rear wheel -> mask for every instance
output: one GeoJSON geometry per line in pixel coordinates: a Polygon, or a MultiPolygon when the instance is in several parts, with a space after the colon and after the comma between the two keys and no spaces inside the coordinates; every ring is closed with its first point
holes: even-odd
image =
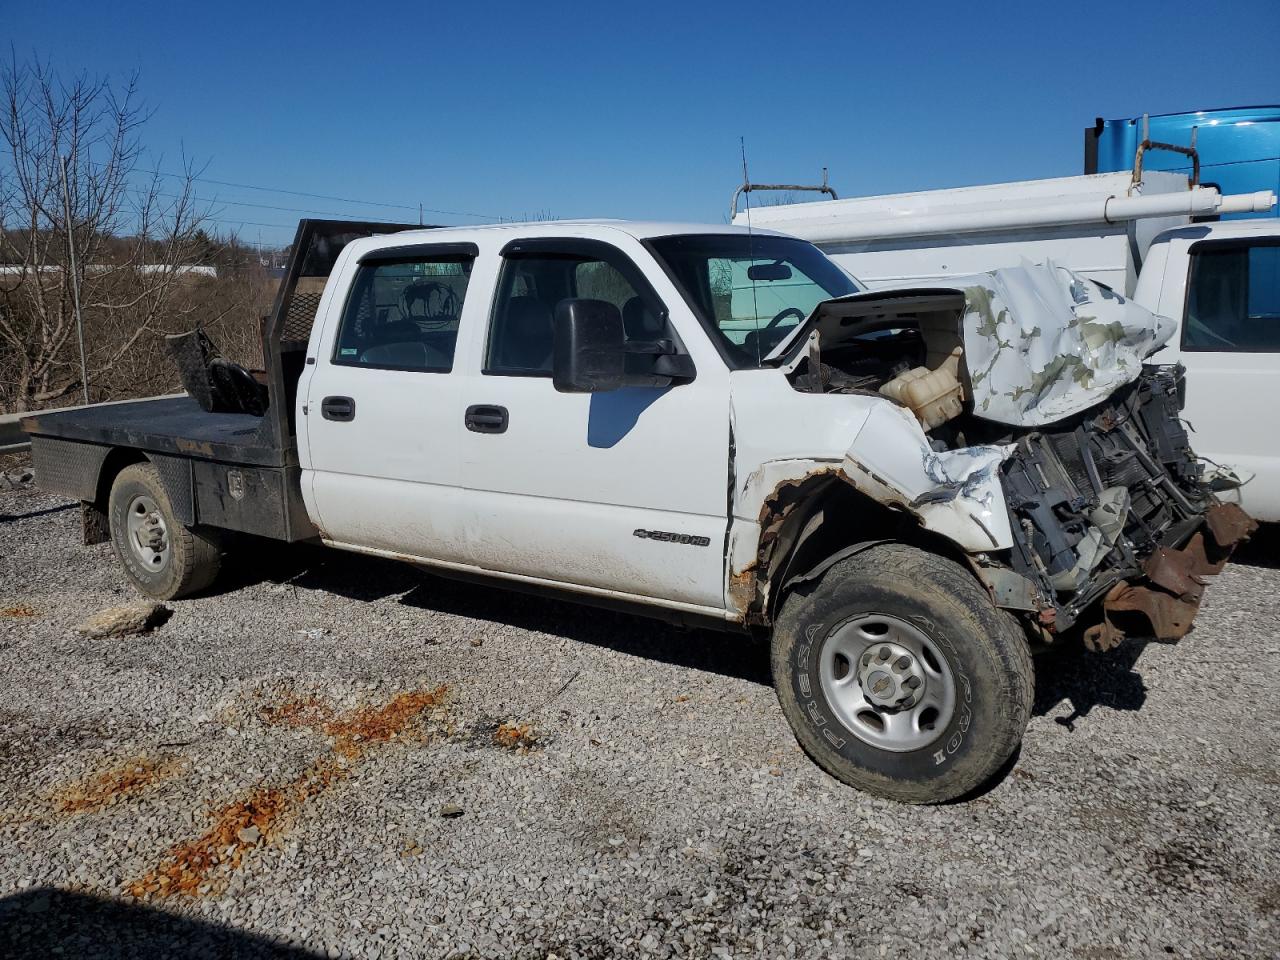
{"type": "Polygon", "coordinates": [[[972,577],[955,563],[905,545],[887,543],[834,564],[817,582],[787,597],[773,632],[772,659],[775,685],[782,709],[802,746],[819,765],[843,782],[877,795],[906,802],[935,803],[958,798],[987,782],[1017,749],[1028,721],[1034,689],[1030,652],[1021,630],[1010,615],[996,608],[972,577]]]}
{"type": "Polygon", "coordinates": [[[113,548],[127,576],[139,592],[153,599],[164,600],[188,596],[210,585],[218,575],[221,559],[220,546],[212,534],[187,527],[177,520],[154,465],[141,462],[124,468],[116,477],[109,496],[108,517],[113,548]]]}

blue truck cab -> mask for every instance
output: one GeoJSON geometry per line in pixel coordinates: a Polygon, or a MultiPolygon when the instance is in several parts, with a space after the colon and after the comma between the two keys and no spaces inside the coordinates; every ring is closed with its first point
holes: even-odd
{"type": "MultiPolygon", "coordinates": [[[[1223,195],[1269,190],[1280,192],[1280,105],[1240,107],[1149,116],[1149,138],[1153,141],[1189,147],[1195,129],[1201,184],[1217,186],[1223,195]]],[[[1136,150],[1143,140],[1143,117],[1109,120],[1098,118],[1094,125],[1085,129],[1085,155],[1084,170],[1086,174],[1129,170],[1134,166],[1136,150]]],[[[1143,168],[1192,174],[1192,166],[1188,156],[1170,151],[1152,150],[1144,151],[1143,168]]],[[[1233,214],[1228,217],[1276,217],[1280,212],[1274,206],[1269,213],[1233,214]]]]}

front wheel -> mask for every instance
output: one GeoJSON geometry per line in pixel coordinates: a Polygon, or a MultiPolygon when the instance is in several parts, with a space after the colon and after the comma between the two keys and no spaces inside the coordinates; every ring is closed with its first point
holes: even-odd
{"type": "Polygon", "coordinates": [[[911,803],[938,803],[959,798],[987,782],[1015,752],[1028,722],[1034,689],[1030,650],[1014,618],[997,608],[970,575],[954,562],[899,543],[870,548],[834,565],[817,581],[788,596],[773,631],[772,654],[774,681],[781,707],[802,746],[821,767],[843,782],[879,796],[911,803]]]}

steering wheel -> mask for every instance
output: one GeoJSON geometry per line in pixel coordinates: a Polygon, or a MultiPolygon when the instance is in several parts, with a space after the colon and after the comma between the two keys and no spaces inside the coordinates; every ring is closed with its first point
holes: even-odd
{"type": "Polygon", "coordinates": [[[420,280],[408,284],[402,292],[401,299],[402,314],[405,319],[432,322],[444,322],[454,319],[458,313],[457,298],[451,287],[438,281],[420,280]],[[421,304],[421,314],[414,315],[413,309],[415,304],[421,304]]]}
{"type": "Polygon", "coordinates": [[[775,327],[785,318],[790,315],[794,315],[797,319],[797,322],[803,322],[806,318],[806,314],[798,308],[790,307],[779,312],[770,320],[765,329],[771,329],[775,327]]]}

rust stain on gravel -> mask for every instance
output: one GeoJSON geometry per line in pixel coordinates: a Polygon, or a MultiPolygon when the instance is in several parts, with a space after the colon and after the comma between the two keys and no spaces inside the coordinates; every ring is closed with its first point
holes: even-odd
{"type": "Polygon", "coordinates": [[[258,716],[264,723],[298,728],[305,727],[319,731],[334,739],[334,752],[349,759],[356,759],[368,746],[399,738],[419,715],[441,703],[447,691],[445,685],[432,690],[423,690],[401,693],[383,705],[359,707],[345,714],[336,715],[330,707],[314,698],[293,699],[260,710],[258,716]]]}
{"type": "Polygon", "coordinates": [[[356,759],[370,746],[398,738],[411,726],[413,721],[424,712],[438,705],[443,699],[447,690],[443,685],[433,690],[424,690],[400,694],[383,706],[359,708],[343,716],[324,723],[320,729],[334,739],[334,751],[350,759],[356,759]]]}
{"type": "Polygon", "coordinates": [[[143,756],[90,776],[55,793],[52,799],[62,813],[72,813],[96,810],[115,803],[118,799],[138,793],[159,782],[174,776],[186,766],[186,759],[172,756],[153,758],[143,756]]]}
{"type": "Polygon", "coordinates": [[[37,611],[29,605],[25,604],[17,604],[8,607],[0,608],[0,617],[11,618],[29,618],[37,616],[37,611]]]}
{"type": "Polygon", "coordinates": [[[261,788],[215,812],[213,826],[199,837],[171,848],[157,867],[125,888],[133,897],[162,899],[177,895],[194,896],[211,891],[215,885],[215,875],[239,868],[246,852],[271,833],[285,816],[336,781],[349,775],[349,768],[329,760],[315,763],[293,781],[283,786],[261,788]],[[249,829],[256,828],[256,836],[249,829]]]}
{"type": "Polygon", "coordinates": [[[334,719],[334,712],[331,707],[314,697],[307,698],[292,698],[278,704],[264,706],[258,712],[258,719],[269,725],[297,728],[302,727],[318,729],[334,719]]]}
{"type": "Polygon", "coordinates": [[[174,896],[197,896],[216,891],[249,851],[261,841],[270,840],[305,803],[333,784],[350,776],[356,764],[372,747],[402,738],[416,729],[424,713],[442,704],[448,689],[443,686],[398,694],[383,705],[358,707],[342,715],[315,698],[292,699],[259,710],[258,717],[269,725],[313,728],[333,738],[331,752],[315,761],[300,776],[283,785],[261,787],[213,813],[213,826],[199,837],[172,847],[152,871],[125,886],[126,891],[137,898],[162,899],[174,896]]]}
{"type": "Polygon", "coordinates": [[[540,745],[540,737],[537,731],[528,723],[504,722],[497,727],[492,736],[493,743],[502,748],[515,752],[526,753],[540,745]]]}

